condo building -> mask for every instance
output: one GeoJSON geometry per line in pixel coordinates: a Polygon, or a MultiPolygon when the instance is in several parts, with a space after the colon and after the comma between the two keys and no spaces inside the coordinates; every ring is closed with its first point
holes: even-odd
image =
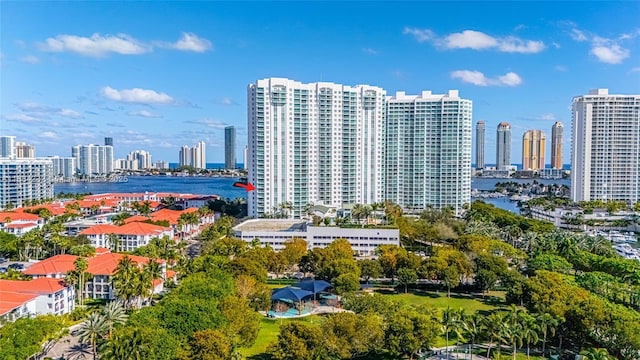
{"type": "Polygon", "coordinates": [[[476,169],[484,169],[485,165],[485,122],[481,120],[477,122],[476,127],[476,169]]]}
{"type": "Polygon", "coordinates": [[[225,169],[236,169],[236,131],[234,126],[225,127],[225,169]]]}
{"type": "Polygon", "coordinates": [[[386,124],[386,199],[392,201],[409,212],[419,212],[430,206],[437,208],[451,207],[455,213],[460,213],[470,200],[471,178],[471,152],[472,104],[470,100],[460,98],[457,90],[452,90],[445,94],[433,94],[429,91],[424,91],[419,95],[407,95],[403,92],[399,92],[387,99],[386,124]]]}
{"type": "Polygon", "coordinates": [[[523,134],[522,149],[522,170],[540,170],[545,168],[545,144],[546,138],[544,132],[540,130],[528,130],[523,134]]]}
{"type": "Polygon", "coordinates": [[[59,180],[68,180],[74,178],[76,173],[76,159],[72,157],[51,156],[47,158],[52,162],[54,179],[59,180]]]}
{"type": "Polygon", "coordinates": [[[286,206],[289,217],[301,217],[307,204],[324,205],[338,207],[345,203],[372,203],[384,200],[385,112],[385,89],[367,85],[348,86],[334,83],[320,82],[307,84],[283,78],[268,78],[248,86],[248,180],[257,188],[248,194],[248,211],[250,216],[264,217],[286,206]]]}
{"type": "Polygon", "coordinates": [[[418,95],[407,95],[402,92],[388,98],[384,89],[368,85],[350,86],[324,82],[306,84],[283,78],[262,79],[248,86],[248,179],[256,188],[248,194],[248,208],[250,217],[263,217],[279,212],[294,218],[304,215],[304,209],[310,204],[339,208],[346,204],[369,204],[391,199],[408,209],[417,210],[430,206],[439,207],[451,206],[458,212],[470,199],[471,147],[471,101],[459,98],[457,90],[443,95],[435,95],[425,91],[418,95]]]}
{"type": "Polygon", "coordinates": [[[35,200],[50,199],[54,197],[53,182],[53,168],[51,160],[45,159],[22,159],[0,158],[0,208],[15,207],[22,207],[24,200],[35,200]]]}
{"type": "Polygon", "coordinates": [[[563,163],[562,161],[563,157],[562,153],[563,149],[563,124],[560,122],[556,122],[552,127],[551,150],[551,167],[554,169],[563,169],[563,163]]]}
{"type": "Polygon", "coordinates": [[[92,175],[102,176],[110,174],[113,170],[114,157],[113,156],[113,146],[109,145],[100,145],[90,144],[88,145],[77,145],[72,147],[72,155],[76,160],[77,171],[79,175],[93,176],[92,175]]]}
{"type": "Polygon", "coordinates": [[[189,146],[185,145],[180,149],[179,154],[179,166],[189,166],[198,169],[206,169],[206,146],[205,142],[201,141],[191,148],[189,146]]]}
{"type": "Polygon", "coordinates": [[[35,158],[35,147],[24,142],[17,142],[15,143],[16,149],[16,157],[19,158],[35,158]]]}
{"type": "Polygon", "coordinates": [[[609,94],[607,89],[595,89],[585,95],[574,97],[572,105],[571,196],[573,201],[606,200],[620,200],[632,204],[640,201],[640,95],[619,95],[609,94]]]}
{"type": "Polygon", "coordinates": [[[0,136],[0,157],[9,158],[16,158],[16,136],[0,136]]]}
{"type": "Polygon", "coordinates": [[[508,170],[511,164],[511,125],[507,122],[501,122],[497,128],[496,153],[496,169],[500,171],[508,170]]]}

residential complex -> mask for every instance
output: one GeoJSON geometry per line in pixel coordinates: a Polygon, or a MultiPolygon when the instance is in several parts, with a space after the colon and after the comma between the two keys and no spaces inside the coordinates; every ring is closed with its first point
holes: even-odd
{"type": "Polygon", "coordinates": [[[23,317],[29,317],[39,315],[62,315],[72,312],[75,307],[75,290],[73,286],[66,284],[62,279],[46,278],[39,278],[28,281],[16,280],[0,280],[0,326],[7,322],[11,322],[23,317]]]}
{"type": "Polygon", "coordinates": [[[17,142],[15,143],[16,149],[16,157],[19,158],[35,158],[35,147],[24,142],[17,142]]]}
{"type": "Polygon", "coordinates": [[[196,169],[206,169],[206,145],[203,141],[199,141],[194,147],[190,148],[189,146],[185,145],[180,149],[179,156],[179,167],[188,166],[192,167],[196,169]]]}
{"type": "Polygon", "coordinates": [[[497,128],[496,149],[496,169],[500,171],[508,170],[511,165],[511,125],[507,122],[500,122],[497,128]]]}
{"type": "Polygon", "coordinates": [[[573,201],[604,200],[620,200],[632,204],[640,201],[640,95],[617,95],[609,94],[607,89],[597,89],[591,91],[586,95],[574,97],[572,107],[572,149],[571,196],[573,201]]]}
{"type": "Polygon", "coordinates": [[[126,159],[119,159],[115,160],[114,167],[115,169],[130,170],[145,170],[152,169],[153,167],[151,154],[149,152],[142,150],[136,150],[129,153],[126,159]]]}
{"type": "Polygon", "coordinates": [[[477,122],[476,129],[476,164],[475,169],[483,169],[485,166],[485,122],[481,120],[477,122]]]}
{"type": "Polygon", "coordinates": [[[75,177],[77,167],[76,164],[76,158],[72,157],[51,156],[47,158],[52,162],[54,180],[67,180],[71,179],[75,177]]]}
{"type": "Polygon", "coordinates": [[[72,157],[76,158],[77,173],[82,176],[104,176],[113,172],[113,165],[114,161],[113,152],[113,146],[109,145],[100,145],[90,144],[88,145],[77,145],[72,147],[72,157]]]}
{"type": "Polygon", "coordinates": [[[0,158],[16,158],[16,136],[0,136],[0,158]]]}
{"type": "Polygon", "coordinates": [[[563,169],[563,157],[562,153],[563,149],[563,125],[561,122],[557,122],[552,126],[551,147],[551,169],[563,169]]]}
{"type": "Polygon", "coordinates": [[[407,95],[403,92],[399,92],[387,99],[386,124],[386,186],[385,199],[392,201],[408,211],[421,211],[430,206],[437,208],[451,207],[455,213],[461,213],[464,205],[470,203],[471,175],[471,153],[472,101],[458,97],[458,91],[453,90],[445,94],[433,94],[427,90],[418,95],[407,95]]]}
{"type": "Polygon", "coordinates": [[[546,137],[543,131],[539,130],[529,130],[524,133],[522,143],[522,170],[540,170],[545,168],[545,147],[546,137]]]}
{"type": "Polygon", "coordinates": [[[225,127],[225,169],[236,169],[236,130],[234,126],[225,127]]]}
{"type": "Polygon", "coordinates": [[[426,91],[416,97],[400,93],[387,98],[385,89],[368,85],[351,86],[322,82],[306,84],[283,78],[268,78],[248,86],[248,164],[249,180],[257,188],[248,194],[249,216],[264,217],[285,207],[290,217],[300,217],[305,207],[312,204],[341,208],[343,204],[370,203],[393,200],[413,209],[423,208],[428,205],[440,207],[449,206],[459,209],[470,200],[471,114],[471,101],[458,98],[457,90],[444,95],[434,95],[426,91]]]}
{"type": "Polygon", "coordinates": [[[312,226],[304,221],[294,220],[254,219],[241,223],[233,228],[235,236],[249,243],[258,238],[262,246],[269,246],[278,251],[284,248],[286,242],[294,238],[301,238],[306,241],[309,249],[326,247],[335,240],[343,238],[349,241],[354,252],[359,256],[372,256],[379,245],[394,245],[399,246],[399,229],[363,228],[345,228],[326,226],[312,226]]]}
{"type": "Polygon", "coordinates": [[[0,208],[5,208],[9,206],[17,207],[21,206],[25,200],[40,200],[53,198],[54,194],[53,183],[53,168],[51,160],[45,159],[28,159],[6,158],[0,158],[0,208]]]}

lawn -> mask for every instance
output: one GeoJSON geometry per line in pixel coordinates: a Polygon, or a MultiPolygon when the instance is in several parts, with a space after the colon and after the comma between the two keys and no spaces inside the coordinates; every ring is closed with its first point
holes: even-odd
{"type": "Polygon", "coordinates": [[[310,324],[319,324],[321,317],[317,315],[312,315],[306,317],[294,319],[269,319],[265,318],[261,319],[261,326],[255,343],[251,348],[243,349],[242,354],[243,355],[248,358],[252,356],[256,356],[254,359],[260,359],[256,355],[266,353],[268,346],[277,340],[279,332],[279,326],[282,324],[286,324],[294,321],[303,322],[310,324]]]}
{"type": "Polygon", "coordinates": [[[500,307],[504,305],[504,294],[500,292],[491,292],[483,297],[476,297],[469,295],[452,293],[451,297],[447,297],[445,292],[426,292],[406,293],[399,294],[391,293],[382,294],[408,304],[419,305],[426,305],[431,306],[437,309],[445,309],[448,307],[455,309],[463,308],[469,312],[490,311],[500,307]]]}

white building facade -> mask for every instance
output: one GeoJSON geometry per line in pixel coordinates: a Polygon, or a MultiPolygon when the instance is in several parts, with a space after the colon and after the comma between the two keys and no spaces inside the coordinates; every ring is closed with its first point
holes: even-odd
{"type": "Polygon", "coordinates": [[[67,180],[71,179],[75,177],[76,169],[76,159],[73,157],[68,157],[52,156],[47,158],[52,161],[54,179],[59,180],[67,180]]]}
{"type": "Polygon", "coordinates": [[[72,148],[72,155],[76,160],[76,165],[78,168],[78,174],[90,176],[93,175],[109,175],[113,170],[114,157],[113,156],[113,146],[107,145],[98,145],[90,144],[88,145],[77,145],[72,148]]]}
{"type": "Polygon", "coordinates": [[[451,90],[447,94],[437,95],[425,90],[419,95],[407,95],[402,91],[387,99],[386,122],[386,199],[394,202],[407,211],[420,212],[429,206],[440,208],[450,207],[457,213],[461,213],[464,205],[470,203],[471,195],[471,153],[472,101],[460,98],[457,90],[451,90]]]}
{"type": "Polygon", "coordinates": [[[620,200],[632,204],[640,201],[640,95],[610,95],[607,89],[597,89],[591,91],[586,95],[574,97],[572,107],[572,141],[571,196],[573,201],[606,200],[620,200]]]}
{"type": "Polygon", "coordinates": [[[53,180],[53,169],[52,162],[47,159],[20,159],[0,158],[0,208],[5,208],[9,205],[16,207],[22,207],[24,200],[35,200],[50,199],[54,197],[53,180]]]}
{"type": "Polygon", "coordinates": [[[248,86],[248,180],[257,188],[248,195],[249,216],[260,217],[279,211],[280,207],[287,205],[289,217],[300,217],[306,204],[326,205],[336,207],[351,203],[372,203],[384,200],[385,180],[384,168],[385,156],[385,89],[367,85],[349,86],[322,82],[306,84],[283,78],[270,78],[258,81],[248,86]]]}

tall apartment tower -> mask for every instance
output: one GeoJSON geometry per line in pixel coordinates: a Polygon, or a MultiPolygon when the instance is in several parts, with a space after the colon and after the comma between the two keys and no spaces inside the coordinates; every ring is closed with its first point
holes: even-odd
{"type": "Polygon", "coordinates": [[[589,91],[589,94],[573,98],[572,106],[571,195],[573,201],[606,200],[620,200],[632,204],[640,201],[640,95],[617,95],[609,94],[606,88],[589,91]]]}
{"type": "Polygon", "coordinates": [[[194,168],[199,169],[206,169],[206,145],[204,141],[199,141],[191,150],[191,159],[192,163],[191,164],[194,168]]]}
{"type": "Polygon", "coordinates": [[[105,137],[104,140],[104,145],[107,146],[113,146],[113,138],[111,137],[105,137]]]}
{"type": "Polygon", "coordinates": [[[485,166],[485,122],[481,120],[476,123],[476,169],[483,169],[485,166]]]}
{"type": "Polygon", "coordinates": [[[16,157],[19,158],[35,158],[35,147],[32,145],[28,144],[24,142],[16,142],[16,157]]]}
{"type": "Polygon", "coordinates": [[[16,158],[16,136],[0,136],[0,157],[7,158],[16,158]]]}
{"type": "Polygon", "coordinates": [[[248,85],[248,180],[257,188],[248,194],[248,211],[250,216],[261,217],[286,207],[290,217],[301,217],[307,204],[327,205],[338,207],[347,204],[380,202],[384,200],[385,180],[384,168],[385,154],[385,89],[367,85],[349,86],[325,82],[310,83],[306,84],[283,78],[267,78],[248,85]]]}
{"type": "Polygon", "coordinates": [[[552,127],[551,150],[551,167],[554,169],[563,169],[562,153],[563,149],[562,143],[563,139],[563,124],[560,122],[556,122],[552,127]]]}
{"type": "Polygon", "coordinates": [[[113,165],[114,161],[113,154],[113,147],[106,145],[98,145],[90,144],[88,145],[77,145],[72,148],[72,156],[76,159],[75,164],[78,168],[78,174],[87,176],[96,175],[102,176],[107,175],[113,171],[113,165]]]}
{"type": "Polygon", "coordinates": [[[457,90],[452,90],[440,96],[424,90],[420,95],[405,95],[404,91],[387,98],[386,123],[386,199],[394,202],[409,212],[419,212],[430,206],[437,208],[451,207],[457,214],[461,213],[465,204],[470,203],[471,193],[472,101],[460,98],[457,90]]]}
{"type": "Polygon", "coordinates": [[[10,206],[15,207],[19,207],[23,206],[25,200],[35,200],[50,199],[54,197],[53,180],[53,166],[51,160],[45,159],[22,159],[6,157],[0,158],[0,210],[10,206]]]}
{"type": "Polygon", "coordinates": [[[236,169],[236,131],[234,126],[225,127],[225,169],[236,169]]]}
{"type": "Polygon", "coordinates": [[[540,170],[545,168],[545,145],[546,137],[543,131],[539,130],[528,130],[523,134],[522,151],[522,170],[540,170]]]}
{"type": "Polygon", "coordinates": [[[511,152],[511,125],[507,122],[501,122],[497,128],[496,153],[496,166],[497,170],[507,170],[511,164],[511,160],[510,156],[511,152]]]}
{"type": "Polygon", "coordinates": [[[191,149],[186,145],[185,145],[180,149],[179,154],[179,165],[180,167],[187,166],[191,166],[191,149]]]}

